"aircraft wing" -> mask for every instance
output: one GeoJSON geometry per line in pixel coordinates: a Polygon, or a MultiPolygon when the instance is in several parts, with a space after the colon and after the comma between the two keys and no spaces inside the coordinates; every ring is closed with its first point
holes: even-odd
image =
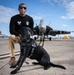
{"type": "Polygon", "coordinates": [[[70,34],[72,32],[67,31],[55,30],[50,30],[48,34],[49,35],[56,36],[54,35],[65,34],[70,34]]]}
{"type": "MultiPolygon", "coordinates": [[[[45,35],[50,35],[55,36],[61,34],[70,34],[72,32],[60,30],[54,30],[50,27],[48,25],[46,31],[45,35]]],[[[39,35],[39,27],[37,25],[34,29],[33,27],[33,35],[39,35]]]]}

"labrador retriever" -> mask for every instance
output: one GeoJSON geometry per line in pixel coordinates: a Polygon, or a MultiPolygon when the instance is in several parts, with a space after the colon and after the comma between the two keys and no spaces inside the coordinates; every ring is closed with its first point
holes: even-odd
{"type": "Polygon", "coordinates": [[[16,69],[12,71],[11,74],[13,74],[17,73],[18,69],[19,71],[21,67],[26,58],[28,57],[28,58],[37,60],[37,62],[33,62],[33,64],[39,64],[43,66],[44,68],[44,70],[46,70],[50,68],[51,66],[60,68],[65,69],[67,69],[65,67],[61,65],[57,65],[50,62],[50,56],[49,55],[44,48],[36,43],[35,40],[30,37],[33,33],[31,29],[26,27],[24,27],[18,31],[20,31],[21,38],[20,39],[20,56],[16,64],[15,65],[11,65],[11,68],[15,68],[16,69]]]}

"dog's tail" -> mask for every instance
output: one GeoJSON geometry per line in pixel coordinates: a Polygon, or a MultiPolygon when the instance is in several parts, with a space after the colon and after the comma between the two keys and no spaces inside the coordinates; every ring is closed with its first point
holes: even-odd
{"type": "Polygon", "coordinates": [[[53,67],[62,68],[60,69],[65,69],[66,71],[66,68],[64,66],[60,65],[54,64],[50,62],[50,65],[53,67]]]}

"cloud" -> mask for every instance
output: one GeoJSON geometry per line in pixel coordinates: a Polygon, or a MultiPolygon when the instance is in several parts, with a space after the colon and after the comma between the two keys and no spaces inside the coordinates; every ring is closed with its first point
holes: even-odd
{"type": "Polygon", "coordinates": [[[12,16],[17,13],[18,13],[18,11],[14,9],[7,7],[1,6],[0,4],[0,23],[5,23],[6,24],[7,23],[8,24],[10,20],[11,16],[12,16]]]}
{"type": "Polygon", "coordinates": [[[56,4],[62,6],[66,9],[66,14],[61,16],[62,19],[74,19],[74,0],[39,0],[42,2],[48,2],[48,3],[53,5],[56,4]]]}
{"type": "MultiPolygon", "coordinates": [[[[0,5],[0,23],[9,24],[10,20],[10,18],[14,15],[18,14],[18,11],[16,9],[8,8],[10,7],[5,7],[0,5]]],[[[43,18],[39,15],[28,14],[32,16],[34,20],[39,20],[43,18]]]]}
{"type": "Polygon", "coordinates": [[[62,16],[59,18],[66,19],[68,18],[66,16],[62,16]]]}
{"type": "Polygon", "coordinates": [[[32,16],[34,20],[38,20],[42,19],[42,16],[38,15],[30,15],[32,16]]]}
{"type": "Polygon", "coordinates": [[[67,12],[65,17],[68,19],[74,19],[74,2],[70,2],[70,3],[66,5],[67,12]]]}
{"type": "Polygon", "coordinates": [[[69,25],[63,24],[62,25],[63,27],[67,27],[69,25]]]}
{"type": "Polygon", "coordinates": [[[50,4],[53,4],[54,6],[55,3],[59,5],[66,5],[68,3],[72,2],[74,0],[40,0],[40,2],[46,2],[50,4]]]}

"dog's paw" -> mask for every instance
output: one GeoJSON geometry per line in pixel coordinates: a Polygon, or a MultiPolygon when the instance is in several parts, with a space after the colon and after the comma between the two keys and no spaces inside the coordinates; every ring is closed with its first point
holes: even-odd
{"type": "Polygon", "coordinates": [[[29,62],[24,62],[27,64],[29,64],[29,62]]]}
{"type": "Polygon", "coordinates": [[[39,63],[37,62],[32,62],[33,65],[39,65],[39,63]]]}
{"type": "Polygon", "coordinates": [[[16,68],[15,70],[11,71],[10,75],[11,74],[16,74],[17,72],[16,68]]]}
{"type": "Polygon", "coordinates": [[[51,66],[44,66],[44,70],[48,70],[50,67],[51,66]]]}

